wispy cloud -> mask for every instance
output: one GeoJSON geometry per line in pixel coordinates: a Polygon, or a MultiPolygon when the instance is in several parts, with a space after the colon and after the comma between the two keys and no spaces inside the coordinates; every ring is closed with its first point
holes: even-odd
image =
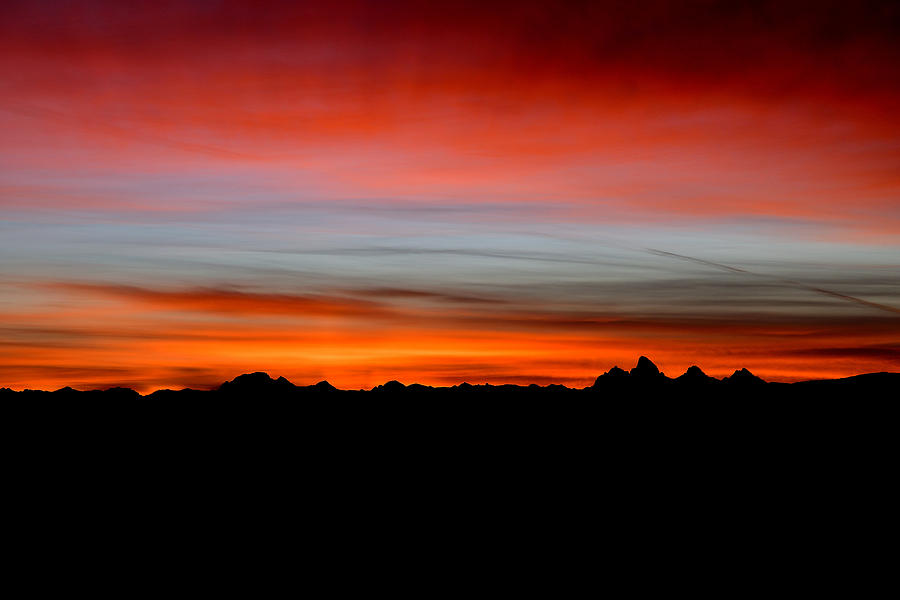
{"type": "Polygon", "coordinates": [[[649,248],[647,251],[657,255],[690,261],[699,264],[735,273],[739,273],[755,277],[762,277],[776,282],[847,301],[871,308],[900,315],[900,308],[867,300],[854,296],[818,287],[793,280],[765,274],[693,257],[649,248]]]}
{"type": "Polygon", "coordinates": [[[129,381],[178,385],[262,368],[305,379],[325,377],[350,388],[397,376],[433,383],[467,372],[511,381],[530,376],[584,383],[610,366],[649,353],[669,372],[699,362],[709,373],[744,366],[776,380],[892,368],[900,307],[897,252],[900,217],[899,39],[895,3],[764,2],[750,12],[742,3],[672,2],[605,3],[513,2],[146,2],[123,11],[116,2],[72,0],[49,9],[40,3],[8,0],[0,4],[0,363],[7,381],[129,381]]]}

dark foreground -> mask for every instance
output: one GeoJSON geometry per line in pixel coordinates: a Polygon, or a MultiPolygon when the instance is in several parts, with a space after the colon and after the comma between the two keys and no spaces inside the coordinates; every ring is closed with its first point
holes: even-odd
{"type": "Polygon", "coordinates": [[[125,477],[150,471],[188,486],[199,485],[210,472],[228,478],[231,471],[312,491],[311,476],[318,494],[323,486],[360,486],[357,496],[428,484],[429,493],[454,494],[442,487],[445,480],[466,481],[467,486],[501,487],[510,476],[526,482],[539,473],[543,496],[558,489],[605,490],[604,494],[628,495],[627,488],[661,487],[637,503],[686,493],[693,486],[717,489],[716,494],[755,498],[760,492],[747,481],[766,481],[764,488],[802,486],[811,476],[830,480],[841,472],[841,494],[893,481],[893,463],[899,452],[900,373],[876,373],[836,380],[787,384],[767,383],[743,370],[723,380],[710,379],[695,367],[677,379],[666,377],[644,357],[628,372],[614,368],[583,390],[558,386],[469,385],[431,387],[390,382],[366,391],[341,391],[325,382],[303,387],[261,372],[240,376],[214,390],[162,390],[143,396],[130,389],[0,392],[0,440],[7,442],[8,456],[32,477],[47,478],[48,469],[77,486],[83,470],[98,467],[125,477]],[[31,467],[38,456],[41,468],[31,467]]]}
{"type": "MultiPolygon", "coordinates": [[[[756,580],[760,563],[737,560],[730,548],[766,548],[765,560],[797,570],[797,539],[828,554],[864,546],[857,532],[883,532],[893,518],[900,374],[880,373],[833,381],[786,384],[766,383],[743,371],[719,382],[692,368],[683,378],[667,379],[645,358],[629,373],[613,369],[590,387],[461,385],[437,388],[391,382],[368,391],[340,391],[324,382],[304,387],[260,373],[242,375],[212,391],[165,390],[142,396],[131,390],[0,392],[0,441],[5,447],[8,487],[23,506],[17,515],[36,510],[42,517],[23,522],[66,531],[74,522],[90,529],[71,538],[95,537],[94,523],[143,524],[147,540],[160,534],[175,552],[193,553],[194,545],[173,543],[186,531],[229,549],[249,531],[309,546],[328,560],[350,549],[381,557],[397,539],[422,560],[435,561],[429,547],[457,543],[495,569],[496,539],[538,557],[543,569],[562,548],[562,562],[591,570],[614,557],[643,582],[647,553],[700,560],[703,572],[745,564],[754,574],[735,576],[734,581],[756,580]]],[[[253,554],[270,543],[248,542],[253,554]]],[[[695,571],[672,568],[674,577],[695,571]]],[[[48,539],[29,532],[37,545],[48,539]]]]}

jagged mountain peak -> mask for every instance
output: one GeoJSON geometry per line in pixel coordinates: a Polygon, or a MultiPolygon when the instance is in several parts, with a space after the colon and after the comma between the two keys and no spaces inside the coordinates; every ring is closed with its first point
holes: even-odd
{"type": "Polygon", "coordinates": [[[286,388],[295,388],[294,384],[282,376],[275,380],[267,372],[254,372],[237,376],[233,380],[223,383],[219,389],[224,391],[236,389],[265,388],[273,387],[286,388]]]}
{"type": "Polygon", "coordinates": [[[693,365],[688,368],[684,374],[676,378],[676,381],[682,383],[701,383],[718,382],[718,380],[705,374],[700,367],[693,365]]]}
{"type": "Polygon", "coordinates": [[[662,376],[662,374],[654,363],[650,359],[645,356],[640,356],[637,364],[630,372],[631,377],[654,378],[662,376]]]}
{"type": "Polygon", "coordinates": [[[725,377],[722,381],[733,383],[754,383],[752,384],[761,383],[765,383],[765,381],[751,372],[745,368],[736,371],[729,377],[725,377]]]}

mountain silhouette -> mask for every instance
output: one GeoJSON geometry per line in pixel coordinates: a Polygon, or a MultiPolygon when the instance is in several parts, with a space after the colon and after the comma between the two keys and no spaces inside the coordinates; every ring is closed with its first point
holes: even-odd
{"type": "Polygon", "coordinates": [[[689,367],[685,373],[675,379],[676,382],[680,384],[697,385],[705,385],[718,382],[718,380],[705,374],[700,367],[696,365],[689,367]]]}
{"type": "Polygon", "coordinates": [[[371,391],[381,393],[381,392],[392,393],[397,393],[404,392],[406,389],[408,387],[396,380],[391,380],[382,385],[376,387],[371,391]]]}
{"type": "Polygon", "coordinates": [[[610,370],[603,374],[599,376],[595,382],[595,386],[602,384],[604,380],[616,379],[626,377],[628,376],[628,372],[625,371],[617,366],[613,366],[610,370]]]}
{"type": "Polygon", "coordinates": [[[637,364],[629,373],[630,377],[648,380],[653,380],[658,378],[663,375],[655,364],[651,360],[644,356],[640,356],[637,364]]]}
{"type": "Polygon", "coordinates": [[[316,390],[322,393],[326,393],[335,392],[339,390],[327,381],[324,380],[317,383],[312,387],[316,390]]]}
{"type": "Polygon", "coordinates": [[[746,385],[749,384],[762,384],[766,383],[764,380],[756,376],[745,368],[736,371],[729,377],[725,377],[722,381],[726,383],[746,385]]]}
{"type": "Polygon", "coordinates": [[[248,400],[253,399],[355,398],[361,395],[446,398],[467,397],[506,399],[521,398],[579,397],[619,399],[655,399],[750,398],[754,394],[761,400],[794,397],[838,397],[853,389],[860,391],[862,397],[894,397],[900,385],[900,373],[873,373],[832,380],[816,380],[794,383],[768,383],[745,368],[737,369],[730,375],[720,380],[706,374],[696,365],[689,367],[685,373],[673,379],[668,377],[646,356],[640,356],[635,366],[628,371],[615,366],[598,377],[590,387],[579,389],[556,384],[545,385],[501,385],[461,383],[450,387],[432,387],[415,383],[406,385],[396,380],[390,380],[369,390],[342,390],[323,380],[313,385],[298,386],[282,376],[274,378],[264,371],[242,374],[212,390],[159,390],[143,396],[129,388],[115,387],[104,390],[80,391],[67,386],[52,392],[34,390],[14,391],[7,387],[0,388],[0,398],[47,398],[76,400],[91,399],[115,401],[131,401],[141,398],[159,401],[198,399],[248,400]],[[754,392],[764,389],[765,393],[754,392]]]}
{"type": "Polygon", "coordinates": [[[645,356],[640,356],[636,365],[630,371],[626,371],[616,366],[597,378],[592,388],[601,388],[606,385],[649,384],[658,384],[669,381],[653,362],[645,356]]]}
{"type": "Polygon", "coordinates": [[[273,380],[266,372],[256,372],[254,373],[240,375],[231,381],[223,383],[218,389],[222,392],[233,393],[245,390],[257,390],[261,389],[278,390],[283,390],[292,389],[296,387],[283,376],[273,380]]]}

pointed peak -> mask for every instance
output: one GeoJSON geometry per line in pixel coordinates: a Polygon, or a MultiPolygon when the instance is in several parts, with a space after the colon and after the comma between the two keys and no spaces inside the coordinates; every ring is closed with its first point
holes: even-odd
{"type": "Polygon", "coordinates": [[[687,369],[685,373],[675,379],[676,381],[684,383],[704,383],[717,382],[718,380],[705,374],[700,367],[693,365],[687,369]]]}
{"type": "Polygon", "coordinates": [[[723,381],[734,383],[765,383],[765,381],[751,372],[747,368],[743,368],[735,371],[730,377],[726,377],[723,381]]]}
{"type": "Polygon", "coordinates": [[[645,356],[640,356],[637,365],[630,372],[631,376],[652,378],[659,377],[661,374],[657,366],[649,359],[645,356]]]}

